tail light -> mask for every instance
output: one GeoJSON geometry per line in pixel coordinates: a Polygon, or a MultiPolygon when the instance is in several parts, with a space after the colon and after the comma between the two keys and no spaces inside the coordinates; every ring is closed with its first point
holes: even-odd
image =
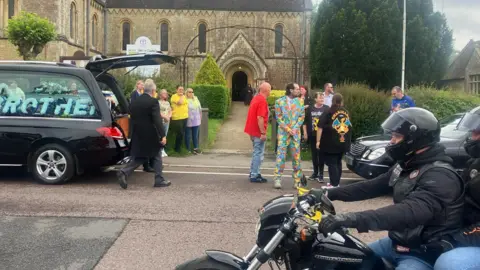
{"type": "Polygon", "coordinates": [[[123,136],[120,130],[116,127],[100,127],[102,128],[97,128],[97,132],[99,132],[102,136],[106,137],[110,137],[118,140],[123,139],[123,136]]]}

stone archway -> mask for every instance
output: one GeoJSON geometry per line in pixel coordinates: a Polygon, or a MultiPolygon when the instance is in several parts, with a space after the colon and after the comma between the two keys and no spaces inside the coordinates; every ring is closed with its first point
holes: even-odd
{"type": "Polygon", "coordinates": [[[232,90],[232,101],[244,101],[244,90],[248,84],[254,85],[255,79],[259,76],[255,68],[247,62],[243,61],[233,61],[223,68],[224,75],[227,81],[227,87],[232,90]]]}

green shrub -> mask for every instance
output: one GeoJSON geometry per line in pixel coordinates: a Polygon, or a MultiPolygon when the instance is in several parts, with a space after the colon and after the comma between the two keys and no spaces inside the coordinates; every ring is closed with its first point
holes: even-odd
{"type": "Polygon", "coordinates": [[[195,94],[198,98],[203,108],[209,108],[209,118],[221,119],[225,119],[227,117],[229,108],[229,90],[227,87],[219,85],[190,85],[191,88],[194,89],[195,94]]]}
{"type": "Polygon", "coordinates": [[[220,69],[214,58],[208,53],[207,57],[201,66],[195,77],[194,84],[198,85],[202,84],[203,85],[217,85],[226,86],[226,80],[223,73],[220,69]]]}
{"type": "Polygon", "coordinates": [[[379,132],[381,128],[380,126],[383,121],[389,116],[389,112],[391,100],[387,95],[382,92],[378,92],[374,90],[370,90],[367,85],[358,84],[352,83],[354,84],[341,84],[336,86],[336,91],[343,95],[345,108],[349,111],[353,128],[353,138],[357,138],[363,136],[375,134],[379,132]]]}
{"type": "Polygon", "coordinates": [[[480,105],[480,96],[476,95],[468,94],[464,92],[456,91],[448,89],[446,90],[438,90],[425,86],[416,86],[409,89],[406,94],[412,97],[418,107],[424,108],[434,113],[438,120],[447,116],[468,111],[473,108],[480,105]]]}

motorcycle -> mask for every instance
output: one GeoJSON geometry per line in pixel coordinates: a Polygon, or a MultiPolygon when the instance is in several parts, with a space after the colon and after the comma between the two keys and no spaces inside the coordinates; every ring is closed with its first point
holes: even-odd
{"type": "Polygon", "coordinates": [[[326,234],[319,231],[318,225],[323,215],[336,215],[335,207],[325,194],[318,200],[308,193],[309,189],[297,188],[297,194],[291,194],[279,196],[268,201],[259,210],[259,220],[256,227],[257,240],[256,244],[246,256],[242,258],[234,254],[217,250],[207,250],[205,256],[191,260],[177,266],[175,270],[256,270],[266,263],[274,270],[274,263],[280,270],[283,265],[288,270],[312,270],[327,269],[331,270],[354,269],[359,269],[364,262],[368,263],[370,269],[389,270],[395,268],[388,262],[375,256],[372,250],[363,242],[349,233],[348,229],[343,228],[333,233],[326,234]]]}

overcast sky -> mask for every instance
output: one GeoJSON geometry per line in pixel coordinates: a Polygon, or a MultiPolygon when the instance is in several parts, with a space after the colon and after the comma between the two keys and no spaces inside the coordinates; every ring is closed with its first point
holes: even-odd
{"type": "MultiPolygon", "coordinates": [[[[433,0],[436,10],[443,11],[446,15],[449,26],[453,29],[454,43],[455,49],[460,50],[467,44],[470,39],[480,40],[480,0],[433,0]]],[[[314,4],[323,1],[321,0],[311,0],[314,4]]]]}

